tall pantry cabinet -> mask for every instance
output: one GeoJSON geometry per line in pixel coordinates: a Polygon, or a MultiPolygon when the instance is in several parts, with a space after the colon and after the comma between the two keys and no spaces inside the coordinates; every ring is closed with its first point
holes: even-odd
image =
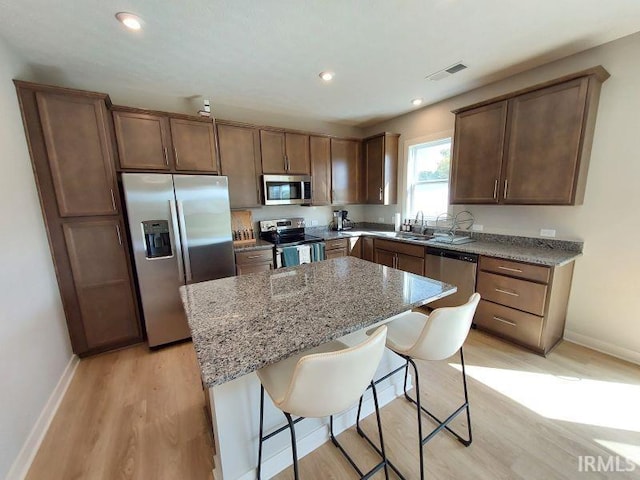
{"type": "Polygon", "coordinates": [[[103,94],[51,87],[15,81],[35,177],[73,350],[81,356],[95,353],[142,341],[142,335],[128,251],[127,237],[114,166],[115,145],[108,105],[109,99],[103,94]]]}

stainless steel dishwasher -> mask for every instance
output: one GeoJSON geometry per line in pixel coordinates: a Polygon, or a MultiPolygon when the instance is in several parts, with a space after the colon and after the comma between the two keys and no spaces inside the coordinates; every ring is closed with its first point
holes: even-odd
{"type": "Polygon", "coordinates": [[[478,255],[431,247],[427,247],[425,267],[427,277],[435,279],[453,285],[457,286],[457,293],[431,303],[426,306],[432,308],[436,308],[450,306],[457,306],[466,302],[475,291],[476,281],[476,274],[478,259],[478,255]]]}

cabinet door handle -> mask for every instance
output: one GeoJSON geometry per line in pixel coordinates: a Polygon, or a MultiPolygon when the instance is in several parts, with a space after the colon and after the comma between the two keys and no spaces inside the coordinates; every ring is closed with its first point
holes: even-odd
{"type": "Polygon", "coordinates": [[[165,165],[168,166],[169,164],[168,159],[168,155],[167,148],[165,147],[163,148],[164,154],[165,165]]]}
{"type": "Polygon", "coordinates": [[[522,270],[520,269],[512,268],[508,267],[500,266],[498,268],[502,270],[510,271],[511,272],[522,273],[522,270]]]}
{"type": "Polygon", "coordinates": [[[513,322],[506,320],[496,316],[493,316],[493,319],[499,322],[512,326],[517,326],[517,324],[513,322]]]}
{"type": "Polygon", "coordinates": [[[384,188],[380,187],[379,192],[379,200],[382,201],[383,199],[383,189],[384,188]]]}
{"type": "Polygon", "coordinates": [[[250,259],[260,258],[263,256],[261,255],[250,255],[252,256],[248,256],[245,258],[250,259]]]}
{"type": "Polygon", "coordinates": [[[122,245],[122,239],[120,229],[118,224],[115,225],[118,238],[119,245],[123,246],[122,245]]]}
{"type": "Polygon", "coordinates": [[[177,165],[179,164],[179,159],[177,149],[176,147],[173,148],[174,152],[176,166],[177,165]]]}
{"type": "Polygon", "coordinates": [[[516,297],[520,297],[518,293],[505,290],[497,288],[495,288],[495,291],[501,293],[516,297]]]}
{"type": "Polygon", "coordinates": [[[498,182],[497,178],[494,182],[494,187],[493,198],[496,199],[497,197],[497,190],[498,182]]]}
{"type": "Polygon", "coordinates": [[[506,179],[505,178],[504,189],[504,199],[507,199],[508,184],[508,180],[506,179]]]}
{"type": "Polygon", "coordinates": [[[287,171],[287,159],[286,155],[283,155],[283,160],[284,170],[287,171]]]}
{"type": "Polygon", "coordinates": [[[115,211],[117,210],[116,206],[114,193],[113,189],[110,189],[111,200],[113,209],[115,211]]]}

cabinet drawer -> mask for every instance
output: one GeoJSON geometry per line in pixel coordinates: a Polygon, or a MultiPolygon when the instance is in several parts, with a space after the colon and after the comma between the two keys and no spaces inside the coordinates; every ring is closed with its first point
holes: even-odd
{"type": "Polygon", "coordinates": [[[539,348],[543,323],[543,318],[490,302],[483,299],[478,306],[474,318],[474,322],[480,327],[528,346],[539,348]]]}
{"type": "Polygon", "coordinates": [[[342,238],[342,239],[331,240],[327,240],[325,243],[325,249],[327,250],[342,249],[347,249],[348,247],[348,241],[350,241],[346,238],[342,238]]]}
{"type": "Polygon", "coordinates": [[[422,246],[406,243],[386,240],[380,239],[375,239],[375,248],[383,249],[389,251],[417,257],[424,257],[425,253],[425,248],[422,246]]]}
{"type": "Polygon", "coordinates": [[[545,266],[536,265],[490,257],[480,256],[480,269],[482,270],[496,273],[543,283],[548,283],[550,276],[550,268],[545,266]]]}
{"type": "Polygon", "coordinates": [[[540,284],[512,278],[485,272],[480,272],[478,276],[477,285],[477,290],[484,299],[538,315],[544,315],[545,299],[548,286],[540,284]]]}
{"type": "Polygon", "coordinates": [[[236,264],[243,264],[260,263],[269,262],[273,261],[273,253],[272,249],[266,249],[262,250],[258,250],[243,252],[236,252],[236,264]]]}

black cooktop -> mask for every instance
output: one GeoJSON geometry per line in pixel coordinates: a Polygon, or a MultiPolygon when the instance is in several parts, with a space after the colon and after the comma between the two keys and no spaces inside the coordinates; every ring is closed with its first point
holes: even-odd
{"type": "Polygon", "coordinates": [[[290,246],[320,242],[324,240],[320,237],[319,237],[302,233],[278,233],[274,231],[262,232],[259,236],[264,240],[273,243],[277,246],[290,246]]]}

